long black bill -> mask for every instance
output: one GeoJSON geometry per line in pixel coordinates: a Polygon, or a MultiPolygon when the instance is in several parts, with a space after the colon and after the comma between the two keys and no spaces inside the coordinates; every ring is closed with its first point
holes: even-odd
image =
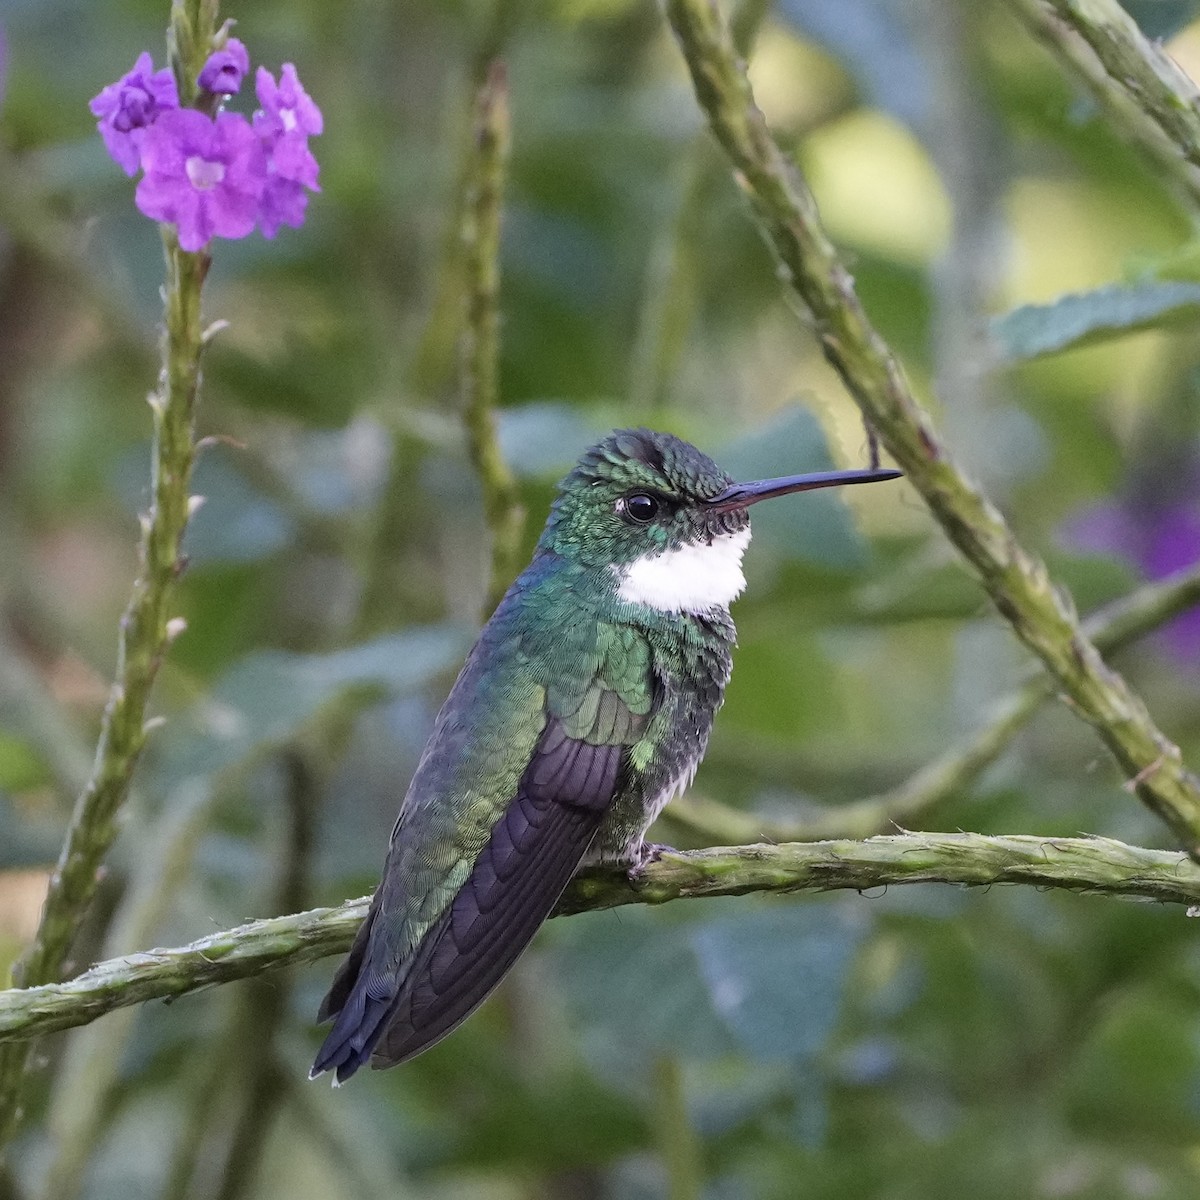
{"type": "Polygon", "coordinates": [[[813,473],[734,484],[707,501],[709,511],[722,512],[745,508],[760,501],[792,493],[829,487],[891,480],[902,477],[903,472],[893,469],[859,469],[813,473]]]}

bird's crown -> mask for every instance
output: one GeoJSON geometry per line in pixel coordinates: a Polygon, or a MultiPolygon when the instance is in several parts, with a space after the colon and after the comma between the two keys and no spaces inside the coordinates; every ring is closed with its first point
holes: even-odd
{"type": "Polygon", "coordinates": [[[540,546],[590,566],[626,563],[644,554],[745,529],[749,520],[744,512],[710,512],[705,503],[732,486],[733,479],[697,448],[673,435],[646,429],[618,430],[585,452],[561,484],[540,546]]]}
{"type": "Polygon", "coordinates": [[[563,487],[607,485],[632,488],[646,486],[678,500],[709,500],[732,483],[733,479],[710,458],[694,446],[671,434],[640,428],[616,431],[584,453],[575,468],[563,483],[563,487]]]}

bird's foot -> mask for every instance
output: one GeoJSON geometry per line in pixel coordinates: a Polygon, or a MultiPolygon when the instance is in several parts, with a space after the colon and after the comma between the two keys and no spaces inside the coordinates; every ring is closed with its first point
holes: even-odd
{"type": "Polygon", "coordinates": [[[644,842],[631,849],[625,874],[632,885],[638,883],[642,874],[647,866],[660,860],[663,855],[677,853],[674,847],[665,844],[644,842]]]}

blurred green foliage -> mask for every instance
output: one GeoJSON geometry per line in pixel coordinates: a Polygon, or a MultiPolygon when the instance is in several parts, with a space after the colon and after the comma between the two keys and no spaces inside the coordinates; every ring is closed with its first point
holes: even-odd
{"type": "MultiPolygon", "coordinates": [[[[1200,1187],[1200,957],[1179,912],[1007,889],[974,896],[932,888],[868,897],[718,902],[554,921],[504,990],[452,1038],[409,1066],[333,1093],[306,1088],[316,1004],[333,964],[266,981],[229,988],[100,1022],[85,1035],[116,1057],[115,1085],[98,1097],[42,1072],[13,1170],[24,1195],[127,1197],[809,1198],[1178,1197],[1200,1187]],[[69,1142],[79,1104],[94,1108],[83,1147],[69,1142]]],[[[80,961],[110,953],[122,908],[170,853],[178,862],[158,896],[152,940],[167,945],[271,910],[281,894],[325,904],[373,887],[396,808],[487,590],[483,520],[458,418],[456,209],[470,74],[490,8],[471,1],[266,0],[226,10],[257,62],[293,61],[325,112],[321,185],[304,230],[217,246],[205,311],[230,323],[207,359],[200,432],[225,439],[203,459],[180,608],[188,621],[157,686],[166,729],[154,739],[98,913],[81,934],[80,961]],[[169,817],[203,787],[201,836],[185,843],[169,817]],[[298,865],[294,825],[308,804],[318,848],[298,865]]],[[[808,173],[870,309],[962,456],[1086,609],[1133,586],[1131,562],[1082,554],[1061,533],[1079,509],[1149,486],[1161,503],[1185,502],[1197,425],[1196,245],[1175,202],[996,3],[780,0],[758,33],[751,73],[773,127],[808,173]]],[[[679,431],[743,476],[860,462],[867,446],[855,412],[785,303],[650,0],[527,0],[507,46],[515,134],[503,253],[502,443],[523,484],[531,548],[557,478],[584,445],[614,425],[643,423],[679,431]]],[[[31,910],[21,871],[48,864],[98,723],[147,480],[145,395],[154,380],[160,244],[93,132],[86,101],[149,47],[161,62],[165,0],[0,0],[9,64],[0,128],[0,965],[13,959],[31,910]]],[[[756,517],[736,672],[698,788],[731,804],[774,812],[845,802],[894,783],[968,729],[1019,676],[1022,659],[910,494],[863,494],[786,501],[756,517]]],[[[987,832],[1101,833],[1154,844],[1165,836],[1129,798],[1089,731],[1049,709],[978,786],[930,821],[987,832]]],[[[1157,640],[1120,660],[1191,762],[1200,758],[1196,665],[1157,640]]],[[[1200,64],[1195,4],[1141,2],[1136,14],[1189,65],[1200,64]]]]}

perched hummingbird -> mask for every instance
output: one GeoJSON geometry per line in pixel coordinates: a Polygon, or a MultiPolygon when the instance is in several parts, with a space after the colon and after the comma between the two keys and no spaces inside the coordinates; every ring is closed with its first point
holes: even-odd
{"type": "Polygon", "coordinates": [[[655,853],[643,836],[667,802],[693,779],[730,674],[735,633],[728,606],[746,585],[740,563],[750,538],[748,507],[762,500],[808,489],[895,479],[896,469],[849,470],[736,483],[705,454],[672,435],[640,429],[616,432],[585,453],[562,483],[530,566],[514,582],[479,637],[436,720],[394,828],[381,882],[362,926],[320,1009],[319,1020],[336,1019],[312,1067],[312,1077],[333,1069],[340,1084],[368,1060],[379,1069],[409,1060],[448,1034],[480,1005],[515,963],[583,861],[605,861],[639,868],[655,853]]]}

